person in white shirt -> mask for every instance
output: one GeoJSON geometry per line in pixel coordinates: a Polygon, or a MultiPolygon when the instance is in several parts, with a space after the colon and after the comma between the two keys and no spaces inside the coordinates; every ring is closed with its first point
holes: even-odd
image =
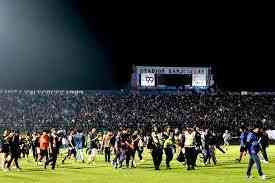
{"type": "Polygon", "coordinates": [[[228,151],[229,145],[230,145],[229,141],[231,140],[231,134],[227,131],[229,130],[225,130],[225,133],[223,134],[224,146],[226,151],[228,151]]]}
{"type": "Polygon", "coordinates": [[[113,136],[112,132],[110,131],[112,130],[107,130],[109,131],[105,133],[103,137],[103,144],[105,157],[105,161],[106,163],[110,163],[110,157],[111,149],[110,151],[111,145],[111,139],[113,136]]]}
{"type": "Polygon", "coordinates": [[[187,166],[187,170],[194,170],[195,164],[195,153],[196,155],[195,148],[195,137],[196,133],[193,128],[188,128],[186,132],[185,133],[185,141],[184,145],[185,149],[185,153],[187,166]]]}

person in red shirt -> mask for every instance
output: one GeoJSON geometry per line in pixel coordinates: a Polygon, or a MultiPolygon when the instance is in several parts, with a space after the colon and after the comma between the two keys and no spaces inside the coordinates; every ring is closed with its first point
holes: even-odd
{"type": "Polygon", "coordinates": [[[47,131],[45,130],[44,130],[42,135],[41,135],[39,139],[40,149],[40,155],[39,162],[41,162],[44,157],[46,157],[46,161],[48,161],[48,155],[49,141],[50,139],[47,131]]]}

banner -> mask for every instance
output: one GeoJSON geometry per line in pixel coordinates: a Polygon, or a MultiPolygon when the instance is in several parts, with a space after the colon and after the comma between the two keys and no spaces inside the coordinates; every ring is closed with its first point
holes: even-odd
{"type": "Polygon", "coordinates": [[[192,72],[193,68],[189,67],[149,67],[137,66],[137,73],[139,74],[146,73],[163,74],[192,74],[192,72]]]}

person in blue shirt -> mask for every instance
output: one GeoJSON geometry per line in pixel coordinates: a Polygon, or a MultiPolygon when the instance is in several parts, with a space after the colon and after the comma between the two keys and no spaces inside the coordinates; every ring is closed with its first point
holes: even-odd
{"type": "Polygon", "coordinates": [[[74,141],[76,150],[77,152],[76,159],[78,160],[82,160],[83,164],[84,163],[83,150],[85,142],[85,138],[82,132],[83,131],[79,129],[78,128],[77,133],[74,137],[74,141]]]}
{"type": "Polygon", "coordinates": [[[251,175],[251,170],[255,162],[259,177],[260,175],[262,179],[266,179],[266,176],[264,175],[262,171],[260,159],[259,160],[258,152],[259,152],[261,147],[259,141],[258,136],[259,132],[259,128],[254,128],[253,130],[248,133],[246,141],[245,150],[246,148],[249,154],[249,161],[247,171],[247,176],[248,178],[252,178],[251,175]]]}
{"type": "Polygon", "coordinates": [[[246,151],[245,146],[248,132],[247,128],[244,126],[243,125],[240,129],[241,134],[240,137],[240,155],[238,159],[235,159],[239,162],[241,162],[242,158],[246,153],[246,151]]]}

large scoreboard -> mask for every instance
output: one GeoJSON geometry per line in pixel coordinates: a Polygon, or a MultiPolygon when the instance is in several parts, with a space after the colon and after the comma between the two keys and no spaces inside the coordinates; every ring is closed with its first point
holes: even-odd
{"type": "Polygon", "coordinates": [[[206,89],[213,84],[213,78],[210,67],[154,67],[140,66],[136,66],[136,70],[132,75],[132,87],[139,89],[176,89],[181,88],[186,89],[192,89],[197,88],[202,89],[206,89]]]}

